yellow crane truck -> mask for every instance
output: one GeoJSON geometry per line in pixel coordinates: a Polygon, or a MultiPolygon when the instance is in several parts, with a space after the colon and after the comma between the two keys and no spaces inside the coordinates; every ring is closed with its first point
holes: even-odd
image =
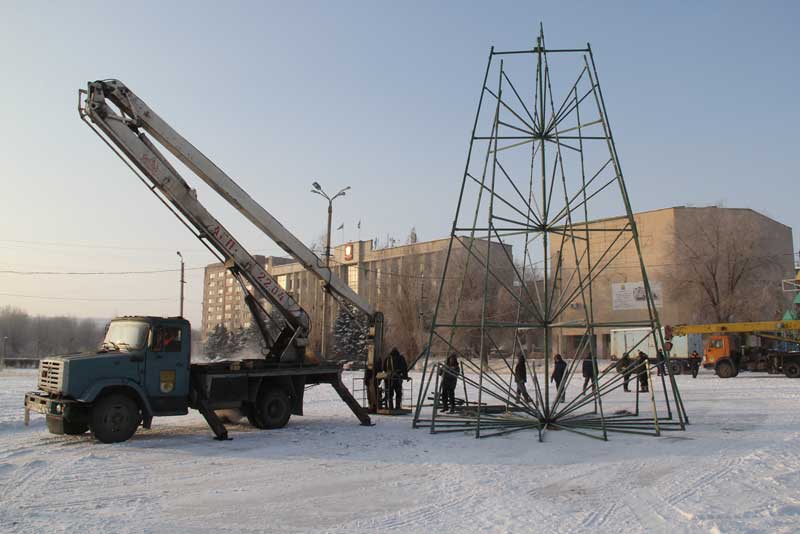
{"type": "Polygon", "coordinates": [[[705,335],[703,367],[713,369],[720,378],[733,378],[741,371],[767,372],[771,374],[783,374],[791,378],[800,378],[800,340],[797,335],[800,331],[800,320],[783,320],[778,321],[743,322],[689,325],[678,325],[665,328],[665,337],[668,341],[675,337],[698,334],[705,335]],[[749,345],[745,339],[750,335],[761,339],[759,346],[749,345]]]}

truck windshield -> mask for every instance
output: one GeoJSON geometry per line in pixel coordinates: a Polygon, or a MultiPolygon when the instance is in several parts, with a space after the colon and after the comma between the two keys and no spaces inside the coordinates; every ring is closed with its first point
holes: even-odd
{"type": "Polygon", "coordinates": [[[149,324],[144,322],[134,321],[114,321],[110,325],[103,341],[102,348],[116,350],[139,350],[144,348],[146,344],[149,330],[149,324]]]}

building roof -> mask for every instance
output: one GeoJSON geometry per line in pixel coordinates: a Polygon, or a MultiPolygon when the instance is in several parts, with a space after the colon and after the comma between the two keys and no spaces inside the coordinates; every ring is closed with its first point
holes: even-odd
{"type": "MultiPolygon", "coordinates": [[[[634,212],[634,216],[642,215],[665,211],[676,210],[689,210],[716,209],[730,211],[748,211],[773,222],[789,228],[789,226],[779,222],[766,215],[751,208],[727,207],[722,207],[714,205],[708,206],[690,206],[680,205],[678,206],[674,206],[642,211],[634,212]]],[[[595,219],[588,221],[589,224],[617,220],[623,218],[624,215],[615,216],[595,219]]],[[[582,221],[576,224],[583,224],[582,221]]]]}

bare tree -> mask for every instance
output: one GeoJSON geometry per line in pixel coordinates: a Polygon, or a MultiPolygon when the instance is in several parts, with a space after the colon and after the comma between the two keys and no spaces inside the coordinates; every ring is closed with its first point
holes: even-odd
{"type": "Polygon", "coordinates": [[[785,303],[779,287],[787,259],[783,258],[779,248],[774,247],[775,236],[764,232],[756,219],[723,209],[703,208],[690,213],[691,221],[681,221],[688,227],[675,232],[678,249],[674,274],[668,282],[673,298],[687,299],[694,304],[696,321],[726,322],[752,320],[780,317],[785,303]]]}
{"type": "Polygon", "coordinates": [[[381,292],[385,297],[385,342],[386,348],[396,347],[410,360],[417,357],[421,349],[421,339],[423,331],[423,313],[424,279],[412,273],[410,269],[399,267],[397,272],[390,271],[382,273],[381,292]]]}
{"type": "Polygon", "coordinates": [[[34,356],[40,357],[63,353],[91,350],[98,346],[103,336],[103,327],[100,322],[90,319],[81,319],[61,316],[57,317],[31,316],[23,310],[11,307],[2,307],[0,311],[0,338],[8,337],[6,348],[9,356],[27,357],[34,356]]]}

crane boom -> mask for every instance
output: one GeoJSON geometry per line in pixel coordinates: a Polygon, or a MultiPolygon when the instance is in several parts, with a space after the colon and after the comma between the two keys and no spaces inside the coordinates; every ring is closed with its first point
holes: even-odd
{"type": "Polygon", "coordinates": [[[785,321],[770,321],[727,323],[689,325],[677,325],[671,327],[673,336],[683,336],[693,334],[745,333],[770,332],[780,332],[800,330],[800,320],[789,320],[785,321]]]}
{"type": "Polygon", "coordinates": [[[103,138],[124,154],[125,160],[145,175],[153,192],[163,196],[162,200],[172,205],[197,232],[196,236],[213,247],[231,270],[249,282],[258,294],[270,301],[288,324],[277,338],[270,343],[256,311],[253,298],[248,304],[267,342],[277,346],[274,352],[283,357],[290,345],[301,352],[306,343],[310,325],[308,315],[294,298],[280,286],[277,282],[218,220],[197,200],[196,193],[145,134],[150,135],[290,255],[324,282],[325,289],[345,299],[370,317],[371,322],[382,326],[381,315],[322,263],[318,257],[209,159],[176,131],[119,80],[89,82],[85,100],[80,110],[82,118],[86,118],[104,134],[103,138]]]}

